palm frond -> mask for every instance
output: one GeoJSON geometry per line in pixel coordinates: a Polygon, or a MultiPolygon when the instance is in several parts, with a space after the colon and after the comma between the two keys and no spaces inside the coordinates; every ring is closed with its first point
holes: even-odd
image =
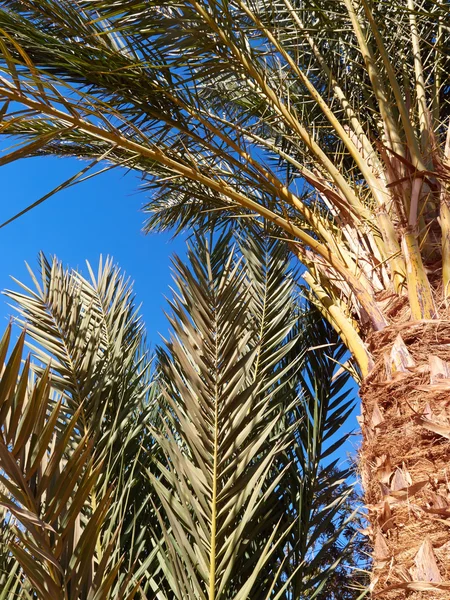
{"type": "MultiPolygon", "coordinates": [[[[121,498],[111,485],[104,488],[98,486],[103,460],[95,456],[93,440],[86,435],[75,435],[80,409],[73,415],[66,408],[64,395],[52,388],[49,368],[38,376],[31,371],[29,358],[20,372],[24,338],[22,334],[3,370],[1,381],[1,422],[0,457],[2,490],[0,500],[4,510],[3,529],[8,535],[7,545],[12,563],[11,576],[2,574],[6,591],[10,594],[17,590],[25,597],[47,600],[62,597],[75,599],[84,594],[100,593],[103,598],[132,598],[131,574],[118,577],[118,572],[122,561],[117,543],[117,533],[105,527],[116,513],[113,503],[121,503],[121,498]]],[[[8,329],[2,341],[3,361],[8,348],[10,332],[8,329]]]]}
{"type": "Polygon", "coordinates": [[[444,288],[448,289],[450,262],[439,247],[448,237],[448,153],[446,149],[450,98],[445,77],[450,63],[447,32],[448,3],[423,0],[397,0],[375,3],[368,0],[273,0],[267,1],[219,0],[127,2],[126,6],[102,0],[19,2],[4,0],[0,5],[1,48],[3,76],[0,92],[5,101],[0,132],[20,139],[20,144],[3,158],[3,162],[41,153],[71,155],[135,169],[144,179],[143,187],[154,195],[149,204],[149,228],[183,227],[206,222],[212,216],[217,224],[234,216],[253,226],[268,221],[277,226],[310,273],[310,282],[322,311],[343,336],[365,376],[372,362],[362,341],[366,320],[375,331],[384,328],[390,320],[377,298],[392,287],[400,295],[407,291],[415,318],[431,318],[436,313],[425,265],[442,255],[444,288]],[[348,333],[356,322],[361,330],[348,333]],[[437,223],[436,208],[443,216],[437,223]]]}
{"type": "MultiPolygon", "coordinates": [[[[6,396],[0,415],[4,449],[0,462],[4,473],[1,492],[5,508],[0,543],[0,577],[7,594],[17,593],[26,598],[46,598],[61,592],[88,599],[92,585],[102,598],[124,598],[138,592],[145,598],[226,597],[289,598],[294,588],[310,598],[347,576],[335,553],[348,546],[344,536],[350,531],[348,472],[329,462],[327,457],[346,438],[335,440],[333,434],[344,422],[351,404],[341,387],[346,385],[345,374],[331,382],[343,352],[328,328],[316,323],[318,315],[300,312],[296,282],[287,247],[268,230],[262,235],[241,239],[233,245],[232,231],[214,232],[209,239],[194,236],[189,253],[190,266],[175,261],[177,291],[171,304],[173,337],[158,354],[158,380],[149,388],[149,364],[142,348],[144,336],[129,284],[108,259],[88,279],[40,256],[41,277],[32,274],[34,289],[21,283],[22,292],[7,292],[16,303],[32,343],[33,360],[19,367],[25,336],[9,359],[0,387],[0,397],[6,396]],[[310,347],[326,345],[332,358],[326,360],[310,347]]],[[[0,353],[6,358],[9,332],[0,353]]]]}
{"type": "MultiPolygon", "coordinates": [[[[34,359],[28,367],[35,378],[50,377],[52,394],[60,402],[62,411],[71,427],[58,421],[55,426],[67,445],[61,449],[68,461],[79,446],[88,444],[89,450],[81,454],[95,466],[94,475],[85,467],[90,487],[86,493],[95,510],[101,503],[106,511],[98,523],[102,544],[94,539],[94,548],[111,553],[111,558],[98,559],[103,569],[116,574],[111,577],[105,572],[112,593],[124,593],[141,578],[155,558],[152,548],[143,543],[142,528],[157,524],[155,514],[146,508],[151,490],[144,479],[135,476],[141,467],[141,445],[151,448],[146,442],[146,423],[156,419],[157,410],[150,379],[150,364],[143,328],[129,283],[109,259],[100,262],[97,274],[89,267],[90,281],[75,271],[67,270],[55,259],[51,262],[40,256],[40,278],[30,270],[35,290],[21,283],[22,292],[8,291],[7,295],[17,303],[21,321],[26,327],[34,359]],[[113,557],[118,566],[116,570],[111,568],[113,557]],[[108,495],[110,503],[103,501],[108,495]]],[[[57,497],[57,492],[71,494],[70,486],[61,486],[43,493],[57,497]]],[[[80,534],[85,530],[77,519],[72,524],[80,534]]],[[[86,507],[82,503],[77,505],[84,519],[86,507]]],[[[99,587],[102,574],[94,582],[99,587]]],[[[105,586],[103,598],[109,594],[105,586]]],[[[84,472],[81,464],[77,472],[84,472]]],[[[79,486],[75,477],[73,484],[79,486]]]]}
{"type": "MultiPolygon", "coordinates": [[[[360,543],[356,529],[355,510],[352,468],[342,455],[350,433],[342,433],[349,416],[355,408],[350,371],[343,367],[348,358],[348,353],[330,325],[325,322],[314,308],[308,306],[301,314],[300,322],[302,329],[300,339],[301,347],[305,353],[305,359],[299,374],[300,398],[289,418],[299,422],[294,443],[285,451],[291,463],[285,486],[285,500],[286,512],[298,527],[292,529],[288,542],[289,558],[286,562],[286,577],[295,572],[288,590],[293,597],[313,598],[322,600],[336,598],[355,598],[355,590],[348,585],[348,569],[360,567],[365,560],[356,545],[360,543]]],[[[367,582],[357,582],[357,577],[351,577],[354,588],[367,582]]]]}
{"type": "Polygon", "coordinates": [[[108,430],[115,418],[120,422],[132,411],[138,408],[137,399],[144,399],[148,390],[148,377],[149,361],[145,351],[145,341],[142,322],[135,305],[132,290],[129,282],[112,263],[111,259],[100,260],[97,275],[88,264],[90,281],[76,271],[65,269],[57,259],[49,261],[41,254],[37,275],[29,268],[34,289],[18,281],[21,291],[7,290],[6,295],[15,302],[21,324],[26,325],[28,335],[34,343],[29,343],[35,358],[46,366],[51,364],[53,386],[58,387],[67,397],[68,409],[74,412],[81,408],[80,427],[83,433],[102,437],[103,431],[108,430]]]}
{"type": "MultiPolygon", "coordinates": [[[[165,406],[163,426],[153,432],[165,454],[150,477],[161,501],[160,520],[166,545],[159,558],[175,598],[270,598],[289,598],[295,589],[303,597],[315,597],[320,571],[324,576],[320,583],[325,587],[339,565],[337,546],[347,546],[342,538],[351,517],[339,519],[352,488],[347,486],[349,471],[337,469],[335,464],[324,464],[333,447],[327,441],[346,419],[353,403],[341,389],[348,382],[345,374],[331,383],[337,365],[332,359],[319,365],[307,361],[306,354],[314,335],[297,331],[299,319],[295,282],[284,243],[269,237],[243,240],[243,259],[230,244],[231,234],[227,232],[208,241],[196,237],[189,253],[189,267],[175,261],[177,292],[171,305],[172,334],[166,349],[159,352],[162,392],[165,406]],[[311,390],[311,370],[319,366],[313,380],[320,390],[311,390]],[[323,500],[327,484],[334,501],[328,503],[323,500]],[[306,369],[303,379],[298,377],[301,368],[306,369]],[[337,552],[330,561],[330,548],[337,552]],[[314,552],[323,543],[323,552],[314,552]]],[[[315,342],[329,343],[331,333],[315,326],[315,342]]],[[[335,360],[339,360],[344,350],[330,350],[335,360]]],[[[344,438],[335,440],[334,448],[341,447],[344,438]]]]}

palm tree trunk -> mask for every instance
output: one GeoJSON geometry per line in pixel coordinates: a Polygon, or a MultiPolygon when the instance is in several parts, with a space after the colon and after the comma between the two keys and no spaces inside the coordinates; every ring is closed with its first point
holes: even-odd
{"type": "Polygon", "coordinates": [[[360,469],[368,511],[369,533],[373,546],[373,567],[371,588],[374,596],[393,600],[437,597],[443,598],[450,594],[450,531],[447,519],[450,515],[450,474],[448,468],[450,453],[450,414],[448,408],[450,401],[450,321],[441,319],[434,321],[402,321],[397,317],[397,322],[381,331],[372,333],[367,341],[375,362],[374,367],[361,386],[363,442],[360,455],[360,469]]]}

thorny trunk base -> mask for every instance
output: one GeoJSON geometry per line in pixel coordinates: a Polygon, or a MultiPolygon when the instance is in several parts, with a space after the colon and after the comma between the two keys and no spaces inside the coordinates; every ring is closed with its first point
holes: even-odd
{"type": "Polygon", "coordinates": [[[360,469],[370,521],[369,533],[373,546],[372,597],[390,600],[416,600],[428,598],[450,598],[450,320],[397,323],[369,336],[367,341],[376,365],[361,386],[363,443],[360,456],[360,469]]]}

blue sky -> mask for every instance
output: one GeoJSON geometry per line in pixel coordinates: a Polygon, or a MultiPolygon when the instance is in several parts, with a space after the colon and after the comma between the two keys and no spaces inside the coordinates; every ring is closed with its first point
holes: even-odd
{"type": "MultiPolygon", "coordinates": [[[[57,194],[19,219],[0,230],[0,246],[3,250],[0,265],[0,290],[14,286],[11,275],[22,281],[30,282],[24,261],[36,268],[38,252],[42,250],[48,255],[56,255],[64,264],[87,272],[85,265],[86,258],[96,268],[100,254],[113,256],[116,263],[135,281],[134,288],[138,302],[143,302],[142,311],[152,347],[160,341],[159,332],[165,335],[169,327],[163,313],[167,306],[164,296],[171,296],[170,256],[175,252],[184,256],[185,242],[181,237],[173,239],[167,234],[143,235],[142,226],[145,218],[140,209],[147,199],[143,193],[138,192],[139,181],[136,175],[115,169],[57,194]]],[[[69,158],[44,157],[21,160],[0,168],[0,182],[2,194],[0,222],[4,221],[82,169],[82,162],[69,158]]],[[[13,311],[7,304],[5,297],[0,297],[0,334],[13,311]]]]}

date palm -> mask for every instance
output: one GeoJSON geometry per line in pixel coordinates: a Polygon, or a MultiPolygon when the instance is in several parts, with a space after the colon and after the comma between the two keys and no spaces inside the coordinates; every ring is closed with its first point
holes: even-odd
{"type": "Polygon", "coordinates": [[[330,439],[343,425],[355,406],[348,388],[349,374],[338,365],[347,351],[315,309],[299,309],[296,288],[285,245],[275,240],[245,240],[243,248],[244,259],[235,257],[226,234],[211,247],[199,238],[188,253],[189,264],[175,263],[177,291],[172,304],[172,334],[165,350],[159,353],[163,425],[152,430],[163,451],[151,480],[162,503],[161,520],[165,514],[170,526],[164,526],[165,552],[159,556],[175,600],[274,599],[278,600],[331,598],[334,592],[341,598],[358,598],[362,586],[348,577],[349,555],[355,548],[353,537],[355,524],[347,508],[351,503],[350,469],[340,466],[334,454],[348,437],[342,433],[330,439]]]}
{"type": "Polygon", "coordinates": [[[0,94],[4,99],[1,132],[20,138],[20,145],[2,158],[3,163],[26,156],[48,154],[83,157],[90,163],[61,187],[75,183],[102,162],[135,170],[143,177],[143,188],[150,193],[148,229],[229,221],[230,216],[263,230],[269,221],[307,270],[304,278],[319,309],[345,341],[361,377],[363,447],[359,463],[369,514],[374,563],[371,589],[387,598],[426,597],[449,589],[448,497],[446,467],[450,432],[444,399],[449,386],[447,305],[450,285],[449,136],[449,4],[444,0],[193,0],[130,0],[126,3],[109,0],[3,0],[0,4],[2,68],[0,94]]]}

